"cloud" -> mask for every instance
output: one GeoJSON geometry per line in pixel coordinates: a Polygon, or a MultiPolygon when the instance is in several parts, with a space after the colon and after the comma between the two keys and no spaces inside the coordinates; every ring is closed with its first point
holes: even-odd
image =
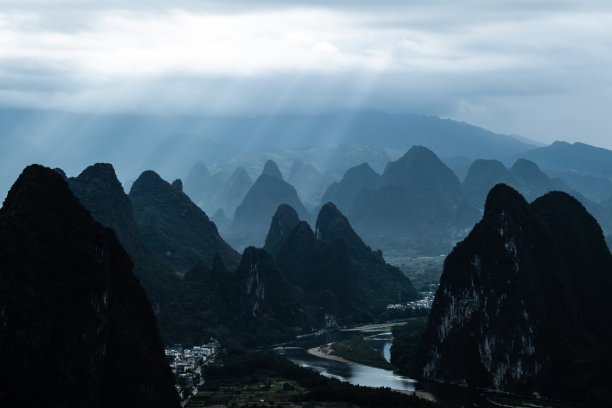
{"type": "Polygon", "coordinates": [[[602,106],[612,106],[612,5],[607,1],[452,1],[243,1],[205,2],[184,0],[170,3],[163,1],[129,2],[113,0],[97,4],[82,0],[44,1],[4,1],[0,21],[0,105],[100,112],[125,112],[243,114],[322,111],[348,107],[358,107],[434,114],[470,121],[505,133],[516,133],[546,141],[552,138],[575,138],[578,129],[587,129],[596,141],[606,135],[610,125],[602,106]]]}

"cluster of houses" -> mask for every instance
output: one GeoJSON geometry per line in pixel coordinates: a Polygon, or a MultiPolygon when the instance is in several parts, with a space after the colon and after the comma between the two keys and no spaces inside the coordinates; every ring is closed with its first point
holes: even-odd
{"type": "Polygon", "coordinates": [[[182,392],[183,388],[191,387],[195,388],[204,383],[204,378],[202,377],[201,366],[214,362],[216,356],[220,349],[220,343],[215,339],[211,339],[211,342],[200,346],[195,346],[191,348],[186,348],[179,344],[174,345],[165,349],[165,353],[168,358],[171,369],[177,380],[177,388],[182,397],[182,392]]]}
{"type": "Polygon", "coordinates": [[[434,299],[435,295],[435,291],[429,291],[427,292],[420,292],[422,298],[418,300],[405,303],[391,304],[387,306],[387,309],[391,309],[404,311],[408,310],[431,309],[434,299]]]}

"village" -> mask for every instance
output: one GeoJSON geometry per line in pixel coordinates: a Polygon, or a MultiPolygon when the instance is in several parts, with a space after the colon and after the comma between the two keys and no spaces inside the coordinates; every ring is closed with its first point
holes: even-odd
{"type": "Polygon", "coordinates": [[[213,363],[221,348],[219,341],[215,339],[211,339],[209,343],[190,348],[186,348],[179,344],[174,345],[165,349],[165,353],[168,359],[172,372],[175,376],[176,380],[176,387],[181,399],[185,401],[192,395],[196,394],[199,386],[204,385],[204,380],[201,370],[202,366],[213,363]]]}

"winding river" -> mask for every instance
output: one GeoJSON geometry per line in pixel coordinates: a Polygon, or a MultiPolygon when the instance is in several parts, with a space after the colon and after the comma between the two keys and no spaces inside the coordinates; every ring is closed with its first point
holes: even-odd
{"type": "Polygon", "coordinates": [[[481,394],[476,391],[434,383],[423,383],[391,371],[367,366],[350,362],[338,361],[324,358],[308,353],[308,349],[320,346],[349,338],[357,334],[367,336],[367,341],[371,347],[382,352],[386,359],[389,361],[392,336],[391,327],[381,327],[368,329],[345,331],[334,331],[310,335],[302,337],[290,344],[274,348],[274,351],[301,366],[314,369],[326,377],[335,378],[357,385],[376,387],[385,387],[406,392],[414,391],[429,394],[443,405],[450,408],[471,407],[497,407],[489,402],[481,394]]]}

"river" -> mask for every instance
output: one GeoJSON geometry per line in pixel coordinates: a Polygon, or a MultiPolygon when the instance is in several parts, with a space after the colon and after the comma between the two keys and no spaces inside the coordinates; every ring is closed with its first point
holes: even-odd
{"type": "Polygon", "coordinates": [[[308,353],[307,349],[350,338],[357,334],[367,336],[367,341],[371,347],[382,352],[387,360],[390,360],[391,339],[392,335],[390,327],[348,331],[334,331],[301,337],[296,341],[281,347],[275,347],[274,351],[301,366],[312,368],[327,377],[334,378],[357,385],[376,387],[387,387],[398,390],[407,391],[423,391],[429,393],[444,406],[450,408],[473,407],[496,407],[477,391],[435,383],[425,383],[412,379],[389,370],[385,370],[354,363],[338,361],[322,358],[308,353]]]}

